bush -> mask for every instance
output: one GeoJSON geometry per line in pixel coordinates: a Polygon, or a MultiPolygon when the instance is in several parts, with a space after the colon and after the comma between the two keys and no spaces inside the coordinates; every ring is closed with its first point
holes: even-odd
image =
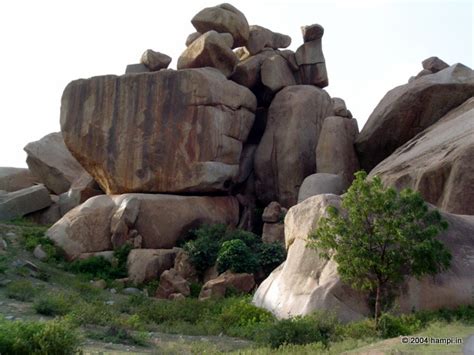
{"type": "Polygon", "coordinates": [[[67,314],[72,308],[73,301],[71,295],[67,295],[63,293],[49,293],[42,296],[34,302],[33,307],[37,313],[47,316],[59,316],[67,314]]]}
{"type": "Polygon", "coordinates": [[[255,272],[258,266],[258,260],[254,252],[240,239],[233,239],[223,243],[219,251],[217,259],[217,266],[219,273],[221,273],[227,270],[238,273],[251,273],[255,272]]]}
{"type": "Polygon", "coordinates": [[[74,261],[67,266],[68,270],[74,273],[80,273],[85,274],[91,278],[98,278],[109,279],[110,273],[112,266],[110,262],[101,256],[93,256],[86,259],[78,260],[74,261]]]}
{"type": "Polygon", "coordinates": [[[342,325],[338,329],[338,336],[339,336],[345,339],[349,338],[354,339],[374,338],[378,338],[379,334],[376,328],[374,319],[365,319],[357,322],[352,322],[342,325]]]}
{"type": "Polygon", "coordinates": [[[6,257],[2,255],[0,255],[0,274],[5,274],[8,269],[8,261],[6,257]]]}
{"type": "Polygon", "coordinates": [[[0,319],[0,354],[32,354],[45,355],[54,354],[56,355],[76,353],[79,345],[79,337],[75,329],[70,323],[63,320],[57,320],[46,322],[33,322],[19,321],[11,322],[0,319]]]}
{"type": "Polygon", "coordinates": [[[133,345],[144,346],[148,345],[147,339],[147,335],[144,333],[139,333],[135,334],[123,327],[114,325],[108,327],[104,330],[96,331],[92,332],[92,331],[87,332],[87,336],[92,339],[99,340],[103,342],[111,343],[115,343],[129,345],[133,345]]]}
{"type": "Polygon", "coordinates": [[[7,297],[21,301],[26,302],[32,300],[35,294],[36,290],[35,288],[29,280],[19,280],[11,282],[7,285],[6,289],[6,293],[7,297]]]}
{"type": "Polygon", "coordinates": [[[407,315],[395,316],[384,312],[380,318],[378,328],[381,337],[386,338],[391,338],[403,335],[407,335],[412,334],[418,331],[422,328],[422,322],[413,315],[407,315]]]}
{"type": "Polygon", "coordinates": [[[260,244],[262,244],[261,238],[257,235],[253,233],[243,230],[239,229],[236,229],[232,230],[228,230],[225,236],[223,241],[240,240],[246,244],[250,249],[254,250],[259,247],[260,244]]]}
{"type": "Polygon", "coordinates": [[[274,317],[269,311],[255,306],[250,303],[248,298],[240,299],[236,298],[233,302],[223,307],[222,311],[219,317],[219,322],[223,328],[236,327],[244,327],[256,325],[263,323],[270,323],[276,320],[274,317]]]}
{"type": "Polygon", "coordinates": [[[286,257],[286,250],[280,243],[276,242],[274,243],[262,243],[259,248],[259,252],[258,256],[259,260],[259,264],[262,270],[266,276],[270,274],[275,268],[285,261],[286,257]]]}

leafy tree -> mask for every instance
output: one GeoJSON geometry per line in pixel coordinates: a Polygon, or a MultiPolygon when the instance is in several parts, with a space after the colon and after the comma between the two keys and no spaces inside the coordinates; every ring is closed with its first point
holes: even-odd
{"type": "Polygon", "coordinates": [[[418,277],[429,274],[433,275],[449,267],[451,255],[441,242],[434,237],[449,226],[437,210],[429,210],[420,194],[409,189],[404,189],[399,193],[392,188],[384,188],[379,177],[368,180],[365,172],[360,171],[355,174],[355,180],[342,199],[342,212],[334,207],[328,208],[328,217],[321,218],[319,226],[310,236],[309,246],[319,250],[322,256],[328,258],[333,256],[338,265],[338,271],[342,280],[357,290],[375,292],[375,307],[374,312],[376,325],[381,312],[381,301],[389,288],[400,284],[407,275],[418,277]]]}

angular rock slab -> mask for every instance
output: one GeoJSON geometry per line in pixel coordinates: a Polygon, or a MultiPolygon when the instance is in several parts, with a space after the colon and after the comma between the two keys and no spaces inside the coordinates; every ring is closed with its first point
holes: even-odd
{"type": "Polygon", "coordinates": [[[24,148],[28,156],[26,161],[31,172],[49,189],[58,195],[69,190],[72,183],[81,175],[86,172],[81,165],[72,155],[64,143],[62,133],[58,132],[49,134],[37,141],[28,143],[24,148]]]}
{"type": "Polygon", "coordinates": [[[385,185],[390,185],[400,189],[409,188],[419,191],[425,200],[450,213],[474,215],[474,98],[471,98],[458,107],[451,111],[437,122],[399,148],[371,171],[370,176],[378,175],[385,185]]]}
{"type": "Polygon", "coordinates": [[[173,248],[179,239],[184,237],[186,232],[203,224],[213,224],[220,223],[234,226],[238,223],[239,213],[238,201],[233,197],[207,197],[152,194],[124,194],[122,195],[102,195],[94,197],[70,211],[47,231],[48,237],[53,240],[56,245],[62,248],[69,259],[74,259],[81,254],[108,250],[112,250],[112,219],[122,205],[122,201],[136,199],[139,203],[139,212],[132,226],[142,237],[142,247],[148,249],[164,249],[173,248]]]}
{"type": "Polygon", "coordinates": [[[275,200],[285,207],[289,207],[297,203],[298,190],[305,177],[316,171],[316,162],[315,151],[324,119],[332,113],[332,100],[326,92],[314,86],[296,85],[286,87],[277,93],[269,109],[268,119],[266,129],[255,155],[254,169],[256,178],[256,190],[258,199],[265,204],[275,200]]]}
{"type": "Polygon", "coordinates": [[[24,168],[4,167],[0,167],[0,189],[7,192],[11,192],[23,189],[29,187],[33,186],[38,179],[32,175],[29,169],[24,168]]]}
{"type": "Polygon", "coordinates": [[[362,168],[369,171],[392,153],[399,147],[437,121],[452,109],[458,106],[474,95],[474,71],[461,64],[457,64],[433,74],[421,77],[407,84],[396,87],[388,92],[373,111],[356,140],[356,147],[362,168]]]}
{"type": "MultiPolygon", "coordinates": [[[[285,237],[292,242],[288,244],[288,255],[286,261],[272,272],[270,276],[261,283],[254,296],[253,303],[270,311],[280,318],[285,318],[301,315],[307,315],[317,311],[327,310],[335,313],[340,320],[345,322],[362,319],[371,315],[366,296],[353,290],[341,281],[337,271],[337,264],[332,260],[321,259],[317,250],[307,248],[307,235],[317,227],[320,217],[324,215],[328,205],[338,206],[340,200],[333,195],[319,195],[308,199],[290,209],[285,220],[285,237]]],[[[474,283],[472,275],[474,247],[472,236],[474,232],[474,216],[462,216],[443,213],[450,226],[440,237],[453,256],[450,269],[435,276],[424,277],[420,280],[408,278],[401,288],[395,303],[402,313],[409,313],[415,310],[434,310],[442,308],[450,308],[472,304],[472,290],[474,283]]]]}
{"type": "Polygon", "coordinates": [[[5,221],[21,217],[25,215],[45,208],[51,205],[52,203],[49,192],[45,187],[46,186],[40,184],[16,191],[0,195],[0,221],[5,221]]]}
{"type": "Polygon", "coordinates": [[[203,193],[228,190],[238,174],[242,146],[253,124],[257,98],[247,89],[227,79],[215,69],[204,68],[174,71],[168,70],[144,74],[126,75],[119,77],[110,75],[74,81],[67,86],[62,97],[61,116],[61,127],[66,144],[70,150],[106,193],[113,194],[132,192],[203,193]]]}
{"type": "Polygon", "coordinates": [[[194,16],[191,22],[198,32],[203,33],[213,30],[220,33],[229,33],[233,36],[234,42],[234,48],[236,47],[245,46],[249,37],[249,26],[246,18],[244,14],[232,5],[225,3],[213,7],[209,7],[202,10],[194,16]]]}

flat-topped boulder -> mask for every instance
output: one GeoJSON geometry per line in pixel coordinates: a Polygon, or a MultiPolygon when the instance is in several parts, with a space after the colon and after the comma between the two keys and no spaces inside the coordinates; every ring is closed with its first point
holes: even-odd
{"type": "Polygon", "coordinates": [[[163,70],[151,73],[118,76],[110,75],[72,81],[63,92],[61,111],[61,127],[66,145],[81,164],[94,178],[106,193],[113,194],[132,192],[205,193],[228,190],[239,173],[239,163],[242,147],[253,124],[256,98],[248,89],[228,80],[217,70],[209,68],[182,70],[163,70]]]}
{"type": "Polygon", "coordinates": [[[0,194],[0,221],[5,221],[21,217],[25,215],[45,208],[51,205],[52,203],[49,192],[41,183],[40,185],[36,185],[12,192],[6,193],[5,192],[0,194]]]}
{"type": "Polygon", "coordinates": [[[474,96],[474,71],[461,64],[455,64],[434,74],[423,76],[404,85],[399,86],[389,91],[383,98],[374,110],[356,140],[356,147],[362,168],[369,171],[409,140],[436,122],[448,112],[461,104],[467,99],[474,96]]]}

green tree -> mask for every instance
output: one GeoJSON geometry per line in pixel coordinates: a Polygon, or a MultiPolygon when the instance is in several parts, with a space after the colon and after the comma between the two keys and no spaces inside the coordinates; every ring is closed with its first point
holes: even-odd
{"type": "Polygon", "coordinates": [[[340,212],[336,207],[327,208],[328,216],[321,218],[318,228],[311,234],[309,246],[318,250],[322,256],[328,258],[332,256],[338,265],[338,271],[342,281],[347,283],[357,290],[375,292],[374,317],[377,325],[381,310],[381,302],[386,295],[389,288],[399,285],[408,275],[419,277],[429,274],[433,275],[450,267],[451,254],[436,237],[449,226],[437,210],[429,209],[419,193],[406,189],[398,192],[392,188],[385,188],[378,176],[369,181],[365,172],[360,171],[355,174],[355,180],[342,199],[340,212]]]}

